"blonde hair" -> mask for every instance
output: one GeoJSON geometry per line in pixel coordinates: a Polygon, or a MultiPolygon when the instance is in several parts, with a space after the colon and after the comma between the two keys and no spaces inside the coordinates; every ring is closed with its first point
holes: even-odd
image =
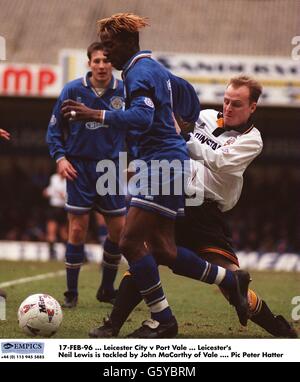
{"type": "Polygon", "coordinates": [[[145,27],[150,25],[148,22],[148,18],[139,16],[132,13],[117,13],[108,18],[101,19],[97,20],[98,31],[98,35],[103,32],[107,31],[111,32],[115,35],[122,33],[130,33],[134,34],[139,32],[139,30],[145,27]]]}
{"type": "Polygon", "coordinates": [[[238,88],[242,86],[246,86],[249,89],[250,99],[251,102],[257,102],[259,98],[262,93],[263,88],[261,84],[257,81],[249,76],[243,75],[242,75],[231,78],[227,86],[231,85],[235,88],[238,88]]]}

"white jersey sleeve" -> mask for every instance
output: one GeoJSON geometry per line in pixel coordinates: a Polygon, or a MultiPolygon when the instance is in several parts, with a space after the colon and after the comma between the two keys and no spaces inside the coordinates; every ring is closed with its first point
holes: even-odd
{"type": "Polygon", "coordinates": [[[236,140],[231,144],[224,145],[215,150],[211,150],[210,146],[201,144],[194,134],[191,134],[190,139],[187,144],[191,158],[197,160],[203,160],[205,166],[215,173],[224,173],[229,174],[242,175],[243,173],[254,158],[259,155],[263,148],[263,144],[260,132],[254,127],[249,133],[238,136],[236,140]]]}

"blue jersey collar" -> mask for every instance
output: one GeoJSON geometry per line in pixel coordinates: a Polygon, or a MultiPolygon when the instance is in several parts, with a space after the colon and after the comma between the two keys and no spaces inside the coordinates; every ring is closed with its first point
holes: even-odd
{"type": "MultiPolygon", "coordinates": [[[[82,82],[85,87],[88,87],[93,88],[93,85],[91,84],[90,77],[92,76],[92,72],[90,71],[85,75],[87,76],[83,77],[82,82]]],[[[115,76],[112,76],[112,78],[107,88],[108,89],[116,89],[118,84],[118,80],[113,77],[115,76]]]]}
{"type": "Polygon", "coordinates": [[[151,58],[152,52],[148,50],[144,50],[138,52],[128,60],[126,64],[124,65],[122,73],[122,77],[126,75],[126,73],[139,59],[144,58],[151,58]]]}

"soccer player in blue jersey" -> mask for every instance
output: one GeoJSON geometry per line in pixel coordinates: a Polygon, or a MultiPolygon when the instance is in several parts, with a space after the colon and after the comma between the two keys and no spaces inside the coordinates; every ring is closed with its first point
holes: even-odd
{"type": "MultiPolygon", "coordinates": [[[[125,111],[113,111],[101,110],[88,116],[101,123],[129,124],[130,133],[136,137],[139,159],[148,165],[146,172],[140,175],[141,183],[151,178],[153,174],[159,178],[159,193],[137,194],[131,199],[131,203],[119,245],[129,264],[132,276],[137,287],[151,311],[151,318],[132,334],[132,337],[149,338],[163,338],[174,337],[178,330],[177,322],[165,297],[160,280],[157,263],[168,265],[175,273],[220,286],[228,292],[239,316],[240,322],[245,325],[248,318],[247,292],[250,278],[247,272],[240,271],[232,272],[208,263],[186,248],[176,247],[174,236],[175,219],[180,208],[184,206],[184,193],[178,194],[175,189],[177,179],[181,179],[185,162],[190,160],[184,139],[176,133],[172,112],[171,85],[170,73],[162,66],[151,58],[151,51],[140,51],[139,42],[139,30],[147,25],[147,19],[133,14],[116,14],[109,18],[99,21],[99,34],[104,47],[104,54],[116,69],[122,69],[125,91],[125,111]],[[161,179],[161,172],[159,166],[153,166],[153,160],[171,163],[174,159],[182,166],[175,168],[168,179],[161,179]],[[170,188],[168,193],[163,192],[166,182],[170,188]]],[[[62,110],[66,118],[72,117],[72,111],[80,110],[80,106],[72,102],[66,101],[62,110]]],[[[93,337],[98,337],[97,328],[88,333],[93,337]]]]}
{"type": "Polygon", "coordinates": [[[90,70],[84,78],[77,79],[66,84],[57,101],[48,128],[47,137],[50,153],[57,163],[57,172],[67,179],[67,198],[65,207],[68,212],[69,228],[68,241],[66,249],[66,263],[67,285],[64,307],[69,308],[76,306],[78,297],[78,278],[80,269],[84,259],[84,245],[88,228],[90,210],[94,209],[103,215],[108,228],[108,236],[104,243],[103,268],[102,282],[96,295],[99,301],[111,302],[115,296],[115,291],[113,285],[121,255],[118,244],[126,213],[125,196],[121,195],[112,195],[98,196],[96,189],[96,183],[100,173],[96,171],[96,166],[99,160],[108,159],[116,161],[120,150],[124,150],[125,129],[114,122],[104,124],[99,122],[81,121],[75,120],[73,112],[69,119],[64,119],[61,113],[61,106],[66,99],[73,100],[89,108],[109,110],[117,110],[123,108],[123,83],[113,77],[111,65],[103,54],[103,48],[101,43],[97,42],[90,45],[87,50],[90,70]]]}

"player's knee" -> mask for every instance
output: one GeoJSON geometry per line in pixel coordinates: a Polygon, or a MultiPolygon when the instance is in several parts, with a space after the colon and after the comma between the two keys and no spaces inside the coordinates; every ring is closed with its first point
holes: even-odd
{"type": "Polygon", "coordinates": [[[113,242],[118,243],[120,242],[122,232],[124,228],[125,222],[125,217],[123,216],[119,217],[106,217],[106,220],[108,232],[109,237],[113,242]]]}
{"type": "Polygon", "coordinates": [[[126,237],[122,236],[120,239],[119,243],[119,247],[121,252],[126,258],[128,260],[129,260],[131,255],[133,254],[134,250],[132,241],[130,240],[126,237]]]}
{"type": "Polygon", "coordinates": [[[85,240],[86,228],[81,225],[72,225],[74,226],[70,227],[69,234],[70,235],[69,240],[72,243],[76,244],[80,244],[84,242],[85,240]]]}
{"type": "Polygon", "coordinates": [[[115,243],[119,243],[120,241],[122,229],[122,227],[117,227],[111,230],[109,230],[109,238],[115,243]]]}
{"type": "Polygon", "coordinates": [[[123,255],[124,255],[128,262],[137,260],[143,256],[143,246],[137,241],[135,241],[126,236],[123,235],[120,240],[119,245],[120,250],[123,255]]]}

